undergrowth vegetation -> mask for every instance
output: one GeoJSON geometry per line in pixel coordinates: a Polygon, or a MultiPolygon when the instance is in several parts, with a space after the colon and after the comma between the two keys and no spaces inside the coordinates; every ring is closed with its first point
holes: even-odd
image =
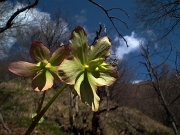
{"type": "MultiPolygon", "coordinates": [[[[34,92],[30,86],[30,79],[19,79],[6,82],[0,82],[0,112],[3,116],[5,123],[10,129],[14,135],[19,135],[23,134],[31,123],[32,119],[31,118],[32,114],[37,111],[38,104],[42,95],[41,93],[34,92]]],[[[113,135],[121,134],[128,135],[173,135],[173,131],[169,128],[151,119],[143,114],[137,110],[126,107],[120,106],[107,112],[102,110],[106,110],[107,103],[105,99],[101,101],[100,106],[99,121],[101,129],[98,129],[106,135],[110,133],[113,135]]],[[[45,114],[44,118],[45,120],[37,126],[33,132],[33,135],[71,135],[78,133],[85,134],[92,134],[92,121],[93,113],[84,103],[78,102],[79,109],[78,114],[74,115],[74,127],[72,128],[70,124],[69,112],[70,108],[70,90],[66,88],[45,114]]],[[[44,104],[46,104],[56,91],[55,89],[48,90],[46,95],[44,104]]],[[[4,128],[0,124],[0,135],[4,135],[8,134],[4,128]]],[[[110,109],[114,107],[116,103],[109,102],[110,109]]]]}

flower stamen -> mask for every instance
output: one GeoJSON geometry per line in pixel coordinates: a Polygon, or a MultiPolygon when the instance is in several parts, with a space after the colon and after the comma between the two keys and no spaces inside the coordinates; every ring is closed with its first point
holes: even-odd
{"type": "Polygon", "coordinates": [[[90,66],[85,64],[84,67],[86,69],[90,68],[88,67],[90,66]]]}

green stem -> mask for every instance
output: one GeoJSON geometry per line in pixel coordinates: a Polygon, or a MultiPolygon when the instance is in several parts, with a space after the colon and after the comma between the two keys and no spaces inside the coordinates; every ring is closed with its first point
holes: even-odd
{"type": "Polygon", "coordinates": [[[40,104],[38,106],[37,113],[36,111],[37,115],[40,113],[44,100],[46,92],[45,90],[43,93],[43,95],[41,99],[40,104]]]}
{"type": "Polygon", "coordinates": [[[30,135],[31,133],[37,125],[39,121],[44,114],[55,100],[64,89],[66,88],[67,84],[64,84],[55,94],[51,99],[42,110],[41,110],[39,114],[37,114],[37,116],[34,121],[33,121],[24,135],[30,135]]]}

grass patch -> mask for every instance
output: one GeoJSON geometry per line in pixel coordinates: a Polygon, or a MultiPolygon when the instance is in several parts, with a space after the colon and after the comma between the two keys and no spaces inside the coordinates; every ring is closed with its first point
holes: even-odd
{"type": "MultiPolygon", "coordinates": [[[[71,135],[66,132],[61,130],[58,125],[56,125],[49,123],[46,121],[44,121],[44,122],[40,124],[36,127],[32,133],[32,135],[71,135]]],[[[31,123],[31,119],[25,118],[15,118],[17,119],[13,118],[15,119],[6,120],[8,124],[8,126],[11,130],[13,134],[14,135],[20,135],[25,133],[25,132],[28,128],[31,123]]],[[[0,135],[8,135],[5,131],[5,129],[3,133],[0,129],[0,135]]]]}

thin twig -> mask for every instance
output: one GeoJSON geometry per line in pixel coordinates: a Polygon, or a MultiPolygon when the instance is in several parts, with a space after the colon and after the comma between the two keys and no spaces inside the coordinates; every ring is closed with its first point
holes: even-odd
{"type": "Polygon", "coordinates": [[[89,0],[89,2],[90,2],[102,9],[105,13],[111,22],[116,31],[121,38],[123,39],[127,46],[128,47],[127,41],[126,40],[119,31],[114,22],[113,19],[115,19],[123,23],[123,25],[124,23],[127,28],[128,28],[125,22],[120,19],[116,17],[112,16],[109,15],[109,11],[116,9],[122,10],[122,11],[126,13],[127,17],[128,15],[127,14],[123,9],[119,8],[114,8],[108,9],[108,10],[104,8],[104,7],[97,3],[92,0],[89,0]]]}
{"type": "Polygon", "coordinates": [[[10,134],[12,134],[12,132],[5,123],[3,117],[1,113],[0,114],[0,122],[1,122],[4,129],[10,134]]]}
{"type": "Polygon", "coordinates": [[[96,30],[96,38],[95,36],[94,40],[92,44],[94,44],[96,41],[97,40],[100,38],[101,38],[102,26],[102,24],[99,24],[99,30],[96,30]]]}

